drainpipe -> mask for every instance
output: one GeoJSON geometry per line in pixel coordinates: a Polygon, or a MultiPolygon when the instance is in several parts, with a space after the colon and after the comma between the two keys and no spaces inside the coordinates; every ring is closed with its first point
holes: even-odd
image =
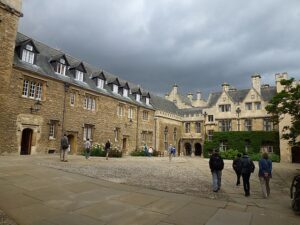
{"type": "Polygon", "coordinates": [[[157,117],[154,117],[154,133],[155,131],[154,136],[154,148],[157,152],[157,117]]]}
{"type": "Polygon", "coordinates": [[[137,113],[136,117],[137,121],[136,136],[136,149],[137,151],[139,147],[139,143],[138,145],[139,141],[138,135],[139,133],[139,114],[140,108],[141,107],[137,106],[137,113]]]}
{"type": "Polygon", "coordinates": [[[64,122],[65,118],[66,106],[66,95],[68,91],[70,85],[69,84],[65,82],[64,85],[64,99],[63,108],[62,123],[62,137],[64,133],[64,122]]]}

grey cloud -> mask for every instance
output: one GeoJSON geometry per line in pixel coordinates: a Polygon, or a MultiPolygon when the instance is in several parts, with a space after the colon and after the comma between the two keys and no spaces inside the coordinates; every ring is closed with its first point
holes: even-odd
{"type": "Polygon", "coordinates": [[[274,73],[286,71],[296,79],[300,79],[300,32],[298,28],[300,23],[300,2],[296,0],[285,1],[277,0],[262,0],[246,1],[234,0],[228,1],[218,0],[214,1],[206,0],[164,0],[160,1],[140,0],[114,0],[110,1],[98,0],[81,1],[77,0],[54,1],[24,0],[23,5],[24,18],[21,19],[19,30],[53,47],[59,48],[93,65],[98,66],[110,72],[160,94],[167,92],[173,84],[177,82],[183,93],[200,90],[206,93],[220,90],[221,83],[225,81],[239,88],[244,88],[250,86],[250,76],[257,71],[263,76],[263,82],[274,84],[274,73]]]}

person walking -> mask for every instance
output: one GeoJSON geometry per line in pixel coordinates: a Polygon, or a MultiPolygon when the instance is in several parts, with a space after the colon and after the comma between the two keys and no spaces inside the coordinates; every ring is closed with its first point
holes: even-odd
{"type": "Polygon", "coordinates": [[[65,162],[69,161],[67,159],[67,154],[68,154],[67,150],[69,147],[69,142],[66,134],[64,134],[64,135],[61,139],[61,146],[60,159],[61,161],[65,162]]]}
{"type": "Polygon", "coordinates": [[[85,152],[85,157],[87,160],[90,156],[91,152],[91,143],[89,139],[90,138],[87,138],[84,144],[85,152]]]}
{"type": "Polygon", "coordinates": [[[172,144],[170,144],[168,149],[169,161],[171,161],[173,152],[173,149],[172,144]]]}
{"type": "Polygon", "coordinates": [[[111,146],[111,145],[109,138],[105,145],[106,156],[106,160],[108,160],[108,158],[111,146]]]}
{"type": "Polygon", "coordinates": [[[255,169],[255,166],[253,162],[248,155],[247,152],[244,152],[242,158],[241,157],[242,164],[242,168],[241,173],[243,181],[243,185],[245,194],[246,197],[250,196],[250,179],[251,173],[253,173],[255,169]]]}
{"type": "Polygon", "coordinates": [[[261,159],[259,161],[259,172],[258,174],[262,190],[263,196],[265,198],[269,197],[270,193],[270,189],[269,182],[271,177],[272,179],[272,161],[269,159],[268,154],[269,153],[264,152],[262,155],[261,159]]]}
{"type": "Polygon", "coordinates": [[[150,158],[151,157],[153,153],[153,149],[151,145],[148,150],[149,154],[150,158]]]}
{"type": "Polygon", "coordinates": [[[221,187],[221,183],[222,171],[224,167],[224,162],[222,158],[219,154],[219,151],[220,150],[216,149],[211,156],[209,161],[209,165],[212,175],[213,188],[213,192],[217,192],[219,191],[221,187]]]}
{"type": "Polygon", "coordinates": [[[148,156],[148,148],[146,144],[144,144],[144,155],[147,156],[148,156]]]}
{"type": "Polygon", "coordinates": [[[236,184],[236,186],[239,186],[240,185],[240,181],[242,166],[241,155],[239,152],[236,157],[233,161],[233,162],[232,166],[236,174],[237,179],[236,184]]]}

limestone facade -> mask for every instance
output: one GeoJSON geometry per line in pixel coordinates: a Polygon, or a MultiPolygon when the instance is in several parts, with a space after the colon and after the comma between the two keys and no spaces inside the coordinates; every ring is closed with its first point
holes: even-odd
{"type": "MultiPolygon", "coordinates": [[[[125,155],[137,149],[141,149],[146,144],[163,153],[167,153],[168,146],[171,144],[176,147],[178,155],[194,155],[203,156],[202,152],[204,141],[211,138],[214,132],[223,131],[238,131],[279,130],[269,120],[270,116],[266,112],[265,107],[268,102],[276,93],[276,86],[262,85],[260,74],[254,74],[251,78],[251,88],[238,90],[223,82],[221,92],[211,93],[206,101],[199,90],[194,97],[190,92],[187,96],[181,95],[178,89],[178,85],[174,85],[171,91],[164,97],[160,97],[118,77],[86,63],[17,32],[18,18],[22,15],[20,11],[21,1],[8,1],[0,0],[0,41],[3,52],[0,56],[0,96],[1,100],[0,109],[0,136],[8,138],[1,138],[0,153],[29,154],[42,154],[60,151],[60,139],[65,132],[68,136],[71,147],[71,153],[78,154],[82,153],[84,141],[88,138],[95,144],[103,144],[110,138],[113,147],[121,150],[125,155]]],[[[289,161],[290,154],[282,141],[281,156],[284,161],[289,161]]]]}

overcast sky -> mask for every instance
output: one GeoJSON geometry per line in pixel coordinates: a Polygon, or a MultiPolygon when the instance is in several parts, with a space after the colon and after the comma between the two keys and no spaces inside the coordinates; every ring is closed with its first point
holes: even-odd
{"type": "Polygon", "coordinates": [[[58,48],[73,56],[105,70],[159,94],[167,93],[175,82],[183,93],[201,91],[207,95],[208,92],[221,90],[221,83],[226,82],[238,88],[246,88],[251,85],[250,76],[257,72],[261,74],[263,83],[274,85],[274,74],[278,72],[288,72],[290,76],[300,79],[300,0],[254,0],[248,1],[232,0],[65,0],[23,0],[23,9],[24,17],[20,20],[19,31],[52,47],[58,48]]]}

